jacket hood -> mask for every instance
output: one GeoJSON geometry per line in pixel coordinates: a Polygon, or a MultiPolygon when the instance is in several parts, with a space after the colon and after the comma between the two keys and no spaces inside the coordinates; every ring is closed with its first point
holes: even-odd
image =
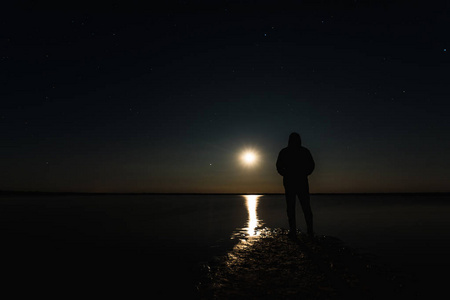
{"type": "Polygon", "coordinates": [[[288,147],[301,147],[302,145],[301,138],[299,134],[294,132],[290,134],[288,143],[288,147]]]}

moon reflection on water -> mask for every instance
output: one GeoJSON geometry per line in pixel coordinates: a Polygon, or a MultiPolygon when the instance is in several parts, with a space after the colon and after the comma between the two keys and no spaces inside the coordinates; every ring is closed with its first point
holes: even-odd
{"type": "Polygon", "coordinates": [[[246,200],[246,205],[248,212],[248,220],[246,229],[246,233],[247,233],[249,237],[252,237],[260,235],[260,230],[257,229],[260,227],[260,221],[262,221],[258,219],[257,210],[258,203],[261,196],[262,195],[245,195],[243,196],[246,200]]]}

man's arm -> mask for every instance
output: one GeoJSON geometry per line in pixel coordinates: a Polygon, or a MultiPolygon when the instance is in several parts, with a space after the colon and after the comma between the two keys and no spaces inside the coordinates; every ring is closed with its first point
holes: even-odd
{"type": "Polygon", "coordinates": [[[276,167],[278,172],[281,176],[285,176],[286,170],[285,161],[283,153],[283,150],[279,152],[278,158],[276,163],[276,167]]]}
{"type": "Polygon", "coordinates": [[[315,163],[311,154],[309,150],[307,152],[308,157],[307,159],[308,163],[307,174],[308,176],[314,171],[315,167],[315,163]]]}

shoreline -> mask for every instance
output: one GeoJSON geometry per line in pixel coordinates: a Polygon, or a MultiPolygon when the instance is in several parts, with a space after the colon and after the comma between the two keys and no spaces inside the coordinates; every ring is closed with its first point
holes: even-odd
{"type": "MultiPolygon", "coordinates": [[[[284,193],[213,193],[173,193],[145,192],[131,193],[123,192],[125,193],[103,192],[58,192],[36,191],[18,191],[0,190],[0,196],[79,196],[112,196],[116,195],[120,196],[126,195],[130,196],[151,195],[177,195],[181,196],[186,195],[247,195],[275,195],[284,196],[284,193]]],[[[320,195],[329,196],[449,196],[450,192],[396,192],[364,193],[310,193],[311,196],[316,196],[320,195]]]]}
{"type": "Polygon", "coordinates": [[[287,238],[287,230],[265,228],[259,237],[240,241],[232,250],[202,266],[200,272],[200,279],[197,285],[198,294],[201,299],[258,298],[266,297],[288,299],[292,298],[311,299],[327,299],[331,298],[356,299],[378,299],[386,296],[398,298],[407,297],[412,293],[409,280],[405,275],[399,274],[377,264],[376,260],[373,256],[366,254],[361,254],[352,249],[347,247],[337,238],[326,236],[318,236],[312,241],[300,232],[296,241],[287,238]]]}

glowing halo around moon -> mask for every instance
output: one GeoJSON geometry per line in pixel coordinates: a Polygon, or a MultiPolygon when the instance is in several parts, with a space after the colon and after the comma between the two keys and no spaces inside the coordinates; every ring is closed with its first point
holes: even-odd
{"type": "Polygon", "coordinates": [[[259,158],[257,152],[251,149],[247,149],[242,152],[240,156],[240,159],[244,166],[253,166],[257,163],[259,158]]]}

